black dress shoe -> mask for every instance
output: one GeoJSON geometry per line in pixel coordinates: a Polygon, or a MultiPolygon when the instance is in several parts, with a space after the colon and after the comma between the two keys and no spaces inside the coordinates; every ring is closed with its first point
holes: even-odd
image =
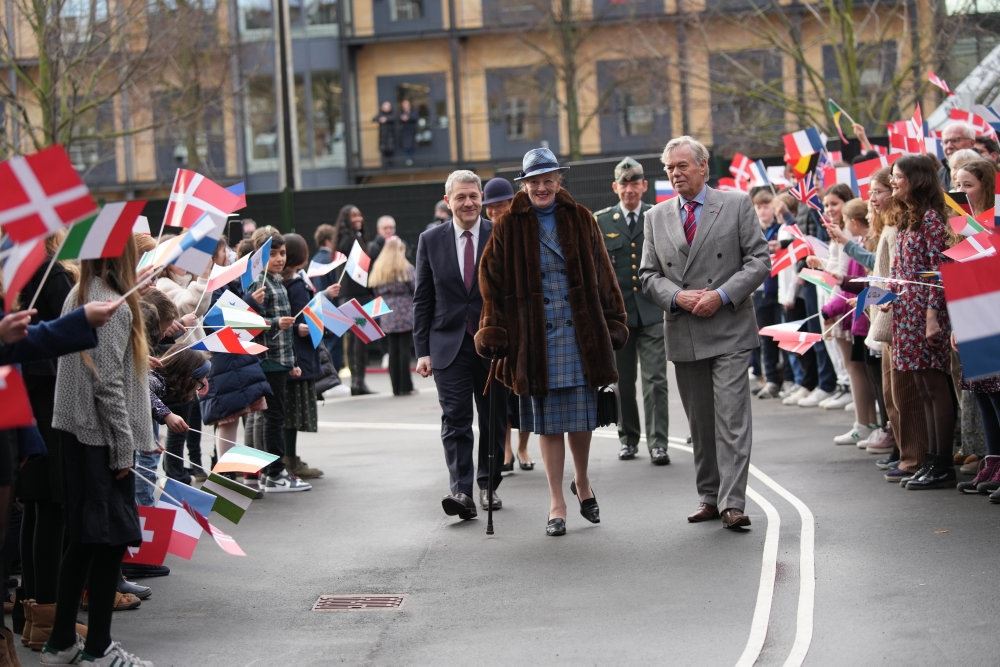
{"type": "Polygon", "coordinates": [[[364,384],[352,386],[351,391],[351,396],[364,395],[368,395],[376,393],[373,391],[364,384]]]}
{"type": "Polygon", "coordinates": [[[465,520],[474,519],[477,515],[477,510],[474,501],[467,494],[461,493],[446,496],[442,501],[442,507],[445,513],[449,516],[453,516],[457,515],[460,519],[465,520]]]}
{"type": "MultiPolygon", "coordinates": [[[[489,501],[487,489],[480,489],[479,492],[480,506],[485,511],[489,509],[488,503],[489,501]]],[[[502,509],[502,502],[495,489],[493,492],[493,510],[497,511],[502,509]]]]}
{"type": "Polygon", "coordinates": [[[669,465],[671,461],[666,449],[661,447],[654,447],[650,452],[651,460],[652,464],[660,466],[665,465],[669,465]]]}
{"type": "Polygon", "coordinates": [[[531,460],[523,461],[518,456],[518,465],[522,471],[530,471],[534,469],[535,463],[531,460]]]}
{"type": "Polygon", "coordinates": [[[566,526],[565,519],[556,517],[557,518],[550,518],[547,523],[546,532],[546,536],[562,536],[566,534],[566,526]]]}
{"type": "Polygon", "coordinates": [[[124,576],[129,579],[156,577],[169,575],[170,571],[169,567],[161,565],[129,564],[122,564],[121,569],[124,576]]]}
{"type": "Polygon", "coordinates": [[[515,462],[513,457],[509,462],[503,464],[500,469],[500,473],[509,472],[513,472],[515,462]]]}
{"type": "MultiPolygon", "coordinates": [[[[600,523],[599,507],[596,498],[596,493],[592,498],[580,501],[580,514],[591,523],[600,523]]],[[[573,494],[579,499],[575,480],[571,482],[570,489],[573,494]]]]}
{"type": "Polygon", "coordinates": [[[906,485],[906,490],[919,490],[945,488],[954,488],[956,481],[956,476],[954,468],[951,464],[947,466],[934,466],[924,475],[910,480],[906,485]]]}
{"type": "Polygon", "coordinates": [[[637,453],[638,449],[638,445],[632,445],[622,444],[618,456],[620,460],[630,460],[634,459],[637,453]]]}

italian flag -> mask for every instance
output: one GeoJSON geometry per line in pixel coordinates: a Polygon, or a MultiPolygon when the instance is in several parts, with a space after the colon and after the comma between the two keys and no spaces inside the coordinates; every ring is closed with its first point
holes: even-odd
{"type": "Polygon", "coordinates": [[[132,233],[133,227],[146,204],[142,199],[137,201],[119,202],[107,204],[97,214],[78,223],[71,228],[57,256],[58,260],[83,260],[118,257],[123,251],[125,245],[132,233]]]}
{"type": "Polygon", "coordinates": [[[275,455],[243,445],[236,445],[220,457],[212,472],[217,473],[229,472],[256,473],[279,458],[275,455]]]}

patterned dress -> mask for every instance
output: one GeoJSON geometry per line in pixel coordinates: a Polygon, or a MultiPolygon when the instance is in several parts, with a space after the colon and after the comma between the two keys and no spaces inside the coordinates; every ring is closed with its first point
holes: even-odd
{"type": "MultiPolygon", "coordinates": [[[[942,289],[919,285],[896,283],[891,288],[900,295],[892,305],[892,362],[897,371],[913,371],[935,369],[949,374],[951,365],[951,349],[949,344],[951,329],[942,289]],[[926,337],[926,309],[934,309],[942,332],[929,341],[926,337]]],[[[895,254],[890,277],[905,280],[920,280],[918,273],[925,271],[937,271],[939,266],[946,258],[942,253],[947,247],[946,224],[939,213],[928,209],[918,229],[902,229],[897,233],[895,254]]]]}
{"type": "Polygon", "coordinates": [[[581,355],[572,318],[572,312],[568,299],[569,287],[565,263],[551,211],[536,211],[539,221],[541,282],[546,321],[546,358],[548,382],[546,396],[521,396],[519,402],[520,430],[543,434],[556,434],[594,430],[597,425],[597,406],[596,391],[588,385],[581,362],[581,355]],[[549,215],[551,224],[545,224],[549,215]]]}

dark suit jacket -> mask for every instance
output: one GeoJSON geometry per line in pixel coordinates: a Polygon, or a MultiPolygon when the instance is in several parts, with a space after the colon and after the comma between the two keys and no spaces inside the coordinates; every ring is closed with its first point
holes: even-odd
{"type": "Polygon", "coordinates": [[[416,277],[413,311],[414,317],[413,336],[417,357],[431,356],[432,368],[439,370],[448,367],[456,358],[463,342],[468,321],[477,328],[483,306],[478,281],[479,262],[492,230],[491,222],[482,217],[475,263],[475,272],[471,290],[466,291],[457,258],[457,249],[452,220],[424,231],[419,237],[417,250],[416,277]]]}
{"type": "Polygon", "coordinates": [[[652,324],[661,324],[663,319],[663,310],[642,293],[638,272],[644,240],[644,224],[645,214],[652,206],[642,201],[636,224],[630,229],[619,204],[597,211],[594,215],[600,227],[609,256],[614,267],[624,301],[628,319],[627,324],[631,327],[648,326],[652,324]]]}

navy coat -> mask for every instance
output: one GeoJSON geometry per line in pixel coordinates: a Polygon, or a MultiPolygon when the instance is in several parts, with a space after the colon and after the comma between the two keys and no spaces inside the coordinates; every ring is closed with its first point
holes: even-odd
{"type": "MultiPolygon", "coordinates": [[[[272,393],[261,366],[259,359],[252,355],[214,353],[210,360],[209,387],[207,393],[200,400],[203,424],[212,424],[247,407],[263,396],[270,397],[272,393]]],[[[226,286],[236,294],[242,295],[238,280],[226,286]]],[[[212,294],[212,306],[225,289],[221,288],[212,294]]],[[[254,300],[247,297],[246,302],[252,307],[258,306],[254,300]]]]}
{"type": "MultiPolygon", "coordinates": [[[[300,368],[302,373],[300,377],[292,380],[301,381],[316,380],[320,375],[320,366],[318,354],[312,343],[311,336],[301,337],[298,332],[298,325],[305,322],[304,317],[300,314],[296,319],[293,332],[293,347],[296,365],[300,368]]],[[[314,294],[306,284],[301,273],[289,280],[284,281],[292,314],[299,313],[307,304],[313,298],[314,294]]]]}

